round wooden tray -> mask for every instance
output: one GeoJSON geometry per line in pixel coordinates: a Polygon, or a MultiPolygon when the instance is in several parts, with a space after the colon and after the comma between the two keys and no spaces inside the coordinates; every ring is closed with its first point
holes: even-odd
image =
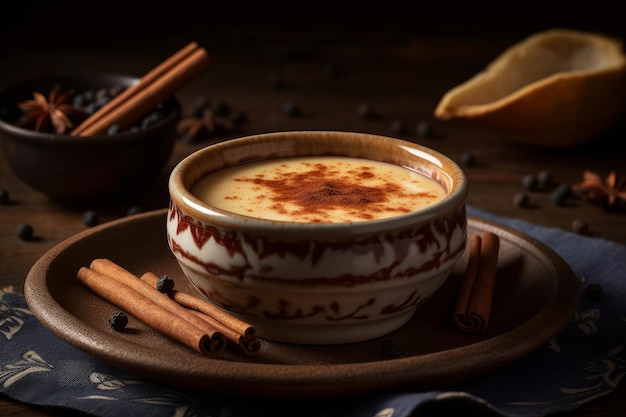
{"type": "Polygon", "coordinates": [[[264,340],[260,355],[249,357],[235,351],[229,351],[218,357],[203,356],[175,341],[154,331],[132,317],[125,332],[115,332],[108,324],[109,315],[117,308],[91,292],[75,279],[79,266],[87,266],[95,258],[106,257],[138,275],[150,270],[158,275],[168,274],[176,280],[176,289],[197,294],[184,277],[167,245],[165,227],[166,210],[162,209],[121,219],[88,229],[58,244],[36,262],[25,280],[25,296],[30,307],[39,320],[60,338],[106,362],[151,380],[175,386],[219,393],[269,398],[326,398],[405,390],[434,389],[473,378],[503,368],[542,346],[565,327],[574,313],[579,297],[577,280],[569,266],[551,249],[524,234],[481,219],[469,217],[469,234],[490,231],[500,236],[500,251],[491,320],[486,333],[471,334],[460,331],[451,321],[467,253],[460,261],[447,283],[400,329],[383,337],[360,343],[322,346],[286,344],[264,340]]]}

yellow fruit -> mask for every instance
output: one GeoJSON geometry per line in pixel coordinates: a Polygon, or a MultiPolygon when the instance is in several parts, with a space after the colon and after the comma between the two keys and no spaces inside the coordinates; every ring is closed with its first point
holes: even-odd
{"type": "Polygon", "coordinates": [[[519,142],[553,148],[562,148],[576,146],[596,138],[618,119],[622,114],[626,90],[626,60],[620,40],[599,34],[563,29],[552,29],[537,33],[508,48],[478,74],[444,94],[435,110],[435,117],[444,120],[458,119],[486,127],[501,133],[503,137],[519,142]]]}

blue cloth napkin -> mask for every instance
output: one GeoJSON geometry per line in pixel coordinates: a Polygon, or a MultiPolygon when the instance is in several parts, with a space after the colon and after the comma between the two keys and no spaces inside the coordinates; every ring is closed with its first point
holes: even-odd
{"type": "Polygon", "coordinates": [[[163,386],[117,369],[66,343],[47,330],[31,313],[22,294],[10,288],[0,289],[0,392],[8,398],[40,407],[78,410],[88,415],[108,417],[131,416],[225,416],[280,415],[322,417],[410,416],[414,411],[424,406],[464,410],[483,410],[491,415],[513,417],[531,417],[572,410],[596,398],[612,392],[626,373],[626,246],[606,240],[583,236],[557,229],[541,227],[520,220],[500,217],[469,207],[469,214],[513,228],[533,237],[550,247],[567,261],[581,281],[580,303],[574,318],[564,330],[543,347],[501,371],[442,390],[406,393],[394,395],[370,395],[357,399],[294,402],[253,400],[245,398],[227,397],[163,386]],[[600,284],[605,295],[597,301],[585,297],[583,288],[592,283],[600,284]]]}

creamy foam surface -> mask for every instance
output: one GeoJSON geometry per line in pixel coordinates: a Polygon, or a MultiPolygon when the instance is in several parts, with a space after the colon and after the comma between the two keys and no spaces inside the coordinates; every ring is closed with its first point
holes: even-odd
{"type": "Polygon", "coordinates": [[[272,220],[308,223],[341,223],[374,220],[405,214],[428,206],[443,199],[447,193],[439,183],[415,171],[393,164],[357,158],[326,156],[299,157],[271,159],[229,167],[210,173],[199,181],[192,189],[192,194],[214,207],[247,216],[272,220]]]}

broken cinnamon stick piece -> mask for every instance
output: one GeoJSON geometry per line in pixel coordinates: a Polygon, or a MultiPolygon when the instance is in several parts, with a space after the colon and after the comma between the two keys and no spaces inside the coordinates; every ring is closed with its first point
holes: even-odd
{"type": "Polygon", "coordinates": [[[127,285],[110,279],[104,275],[84,266],[77,271],[77,279],[99,296],[124,310],[155,330],[172,338],[203,354],[214,353],[215,345],[209,336],[197,327],[160,307],[127,285]]]}
{"type": "Polygon", "coordinates": [[[461,329],[468,332],[482,332],[486,330],[490,319],[499,248],[499,239],[497,235],[490,232],[484,232],[482,236],[476,235],[471,236],[468,262],[462,282],[455,311],[454,320],[455,324],[461,329]]]}
{"type": "MultiPolygon", "coordinates": [[[[90,265],[90,269],[109,278],[109,281],[130,287],[141,296],[145,298],[179,318],[188,322],[209,336],[211,343],[211,353],[222,353],[226,348],[227,343],[226,338],[216,327],[202,320],[174,301],[165,294],[160,292],[154,287],[139,279],[139,277],[108,259],[104,258],[99,258],[92,261],[90,265]]],[[[115,285],[112,285],[112,291],[115,291],[115,285]]]]}
{"type": "MultiPolygon", "coordinates": [[[[256,330],[252,325],[229,314],[217,307],[201,299],[190,294],[175,290],[171,290],[168,294],[175,301],[186,308],[199,311],[213,318],[224,325],[251,340],[256,338],[256,330]]],[[[152,286],[156,286],[159,277],[155,274],[151,272],[145,272],[140,278],[148,283],[152,286]]]]}

